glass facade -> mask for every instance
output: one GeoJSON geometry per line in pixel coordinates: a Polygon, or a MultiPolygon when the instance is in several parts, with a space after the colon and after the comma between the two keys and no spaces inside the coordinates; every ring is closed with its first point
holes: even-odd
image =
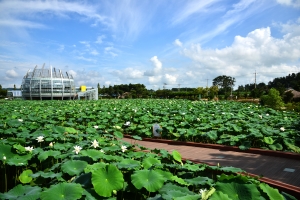
{"type": "Polygon", "coordinates": [[[43,68],[38,70],[36,66],[32,72],[28,71],[24,77],[22,83],[22,95],[24,99],[31,100],[55,100],[74,99],[76,94],[75,91],[75,85],[73,77],[67,73],[63,74],[61,70],[57,70],[54,68],[47,69],[43,67],[43,68]]]}

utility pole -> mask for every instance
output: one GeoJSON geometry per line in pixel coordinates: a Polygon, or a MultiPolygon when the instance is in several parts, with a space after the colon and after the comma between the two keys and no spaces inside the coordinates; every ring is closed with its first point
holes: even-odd
{"type": "Polygon", "coordinates": [[[207,99],[208,97],[208,80],[210,79],[206,79],[207,81],[207,99]]]}
{"type": "Polygon", "coordinates": [[[255,73],[255,90],[256,88],[256,73],[257,75],[256,71],[256,69],[254,75],[255,73]]]}

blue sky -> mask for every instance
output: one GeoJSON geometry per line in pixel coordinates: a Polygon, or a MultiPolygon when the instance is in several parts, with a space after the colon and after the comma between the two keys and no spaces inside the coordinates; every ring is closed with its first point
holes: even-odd
{"type": "Polygon", "coordinates": [[[276,77],[280,77],[300,71],[300,0],[138,0],[86,0],[78,1],[56,0],[51,1],[15,0],[1,0],[0,5],[0,84],[4,87],[20,87],[23,77],[29,69],[33,69],[36,65],[41,68],[45,62],[45,67],[51,66],[73,75],[77,86],[84,85],[96,87],[99,82],[100,87],[118,84],[140,83],[145,85],[149,89],[162,89],[164,85],[168,89],[175,87],[202,87],[211,86],[213,78],[223,75],[235,77],[236,81],[235,87],[241,85],[254,83],[256,71],[257,83],[263,82],[267,83],[276,77]]]}

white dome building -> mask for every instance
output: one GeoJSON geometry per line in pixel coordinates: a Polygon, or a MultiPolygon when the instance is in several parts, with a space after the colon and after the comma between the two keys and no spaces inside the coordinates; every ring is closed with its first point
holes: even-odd
{"type": "Polygon", "coordinates": [[[36,65],[33,71],[29,70],[23,79],[21,88],[22,92],[23,99],[28,100],[67,100],[74,99],[76,96],[75,85],[74,81],[73,76],[67,73],[63,74],[62,70],[57,70],[50,65],[50,69],[44,68],[44,66],[39,70],[36,65]]]}

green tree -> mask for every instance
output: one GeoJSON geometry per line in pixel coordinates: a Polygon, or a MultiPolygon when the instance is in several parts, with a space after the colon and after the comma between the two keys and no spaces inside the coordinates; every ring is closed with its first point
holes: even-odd
{"type": "Polygon", "coordinates": [[[229,76],[223,75],[221,76],[219,76],[213,79],[213,85],[215,86],[219,86],[220,90],[220,92],[223,91],[225,95],[226,93],[226,92],[231,90],[234,85],[235,81],[235,78],[229,76]]]}
{"type": "Polygon", "coordinates": [[[284,103],[280,95],[279,91],[274,88],[271,88],[268,94],[269,95],[266,95],[262,96],[261,100],[264,105],[270,106],[270,107],[275,109],[279,109],[284,106],[284,103]]]}

